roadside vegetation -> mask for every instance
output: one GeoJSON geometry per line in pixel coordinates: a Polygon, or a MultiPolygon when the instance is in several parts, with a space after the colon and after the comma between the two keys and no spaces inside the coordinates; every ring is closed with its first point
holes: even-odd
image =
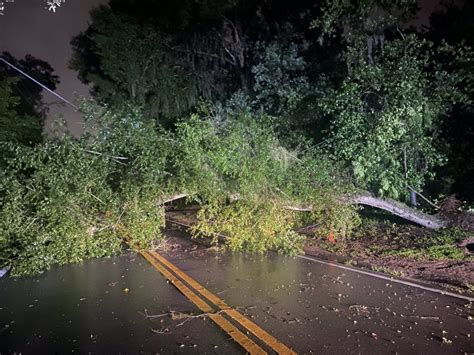
{"type": "Polygon", "coordinates": [[[238,117],[221,127],[196,115],[177,124],[175,132],[160,130],[153,121],[143,120],[140,112],[132,112],[117,114],[104,112],[90,117],[90,125],[79,140],[66,136],[59,139],[52,139],[31,149],[8,145],[15,157],[7,161],[8,167],[2,174],[2,209],[0,213],[2,259],[14,265],[14,274],[25,274],[38,272],[53,265],[79,261],[83,258],[112,255],[120,251],[123,241],[143,248],[162,237],[160,230],[164,224],[162,202],[177,192],[187,192],[188,199],[199,201],[202,207],[200,215],[200,233],[227,232],[230,237],[228,243],[231,250],[261,252],[272,248],[294,253],[302,248],[302,238],[292,231],[301,220],[301,214],[286,210],[284,205],[315,201],[319,207],[311,213],[325,221],[320,227],[328,230],[332,228],[342,235],[352,228],[355,216],[352,207],[336,202],[336,193],[350,190],[351,186],[326,159],[308,146],[305,153],[293,158],[280,146],[268,123],[250,118],[238,117]],[[300,167],[312,167],[303,174],[294,174],[300,167]],[[228,203],[231,195],[238,196],[239,201],[228,203]]]}
{"type": "Polygon", "coordinates": [[[472,232],[455,227],[447,228],[436,231],[423,228],[399,219],[385,213],[363,210],[361,214],[361,223],[350,236],[343,241],[334,242],[326,235],[312,236],[312,229],[304,228],[301,232],[308,236],[305,251],[311,255],[352,265],[386,273],[398,277],[406,277],[441,283],[448,287],[454,287],[461,292],[472,289],[474,282],[474,276],[471,271],[474,260],[473,253],[466,248],[466,240],[472,241],[472,232]]]}
{"type": "Polygon", "coordinates": [[[453,260],[463,260],[469,257],[463,249],[458,246],[465,238],[470,235],[466,232],[454,228],[443,231],[436,234],[422,237],[411,245],[404,247],[402,242],[398,247],[398,249],[384,252],[385,255],[389,255],[400,256],[410,258],[417,260],[444,260],[448,259],[453,260]]]}
{"type": "MultiPolygon", "coordinates": [[[[165,204],[180,196],[200,206],[193,232],[196,237],[227,235],[226,245],[230,250],[263,253],[270,249],[289,254],[301,253],[305,239],[296,231],[311,224],[311,236],[331,236],[339,247],[371,228],[358,214],[358,204],[376,203],[387,209],[396,206],[404,217],[436,230],[454,223],[441,215],[433,217],[406,207],[411,191],[434,197],[453,193],[453,180],[464,175],[448,159],[454,146],[447,144],[450,132],[441,129],[450,123],[452,110],[469,114],[472,89],[472,50],[463,42],[449,42],[401,27],[413,13],[415,1],[376,1],[350,5],[346,2],[322,1],[317,8],[304,1],[289,9],[277,2],[248,4],[244,1],[169,2],[158,12],[151,1],[138,8],[127,0],[112,0],[109,7],[102,6],[93,11],[89,29],[72,40],[74,52],[71,64],[85,83],[91,84],[96,99],[80,104],[86,121],[82,136],[76,139],[61,129],[37,141],[13,139],[21,129],[13,123],[19,116],[17,95],[6,78],[2,83],[1,122],[13,132],[1,138],[0,205],[0,267],[10,266],[14,275],[35,274],[56,265],[119,253],[126,244],[145,249],[162,238],[165,204]],[[442,173],[442,166],[450,166],[448,175],[442,173]]],[[[382,253],[418,259],[462,259],[456,243],[467,234],[461,230],[450,229],[426,235],[408,244],[399,231],[390,237],[393,248],[382,253]]]]}
{"type": "Polygon", "coordinates": [[[452,260],[468,260],[472,257],[464,249],[460,247],[461,243],[473,233],[456,227],[443,229],[439,231],[430,231],[411,224],[390,222],[385,220],[364,217],[359,228],[352,234],[351,241],[364,240],[364,242],[370,240],[374,243],[367,246],[366,252],[376,255],[387,256],[398,256],[419,261],[452,260]]]}

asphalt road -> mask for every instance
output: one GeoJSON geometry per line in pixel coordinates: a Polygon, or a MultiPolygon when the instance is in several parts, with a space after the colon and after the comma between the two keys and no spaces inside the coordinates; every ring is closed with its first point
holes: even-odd
{"type": "MultiPolygon", "coordinates": [[[[179,239],[181,232],[171,231],[168,249],[159,251],[170,262],[228,305],[297,353],[353,354],[412,354],[474,353],[474,346],[472,341],[473,319],[472,302],[334,267],[299,258],[288,258],[276,255],[258,256],[224,254],[179,239]]],[[[69,352],[90,353],[206,353],[229,354],[246,352],[230,336],[216,325],[154,267],[139,255],[130,254],[122,257],[88,261],[80,265],[57,267],[39,277],[14,279],[6,278],[0,279],[0,353],[64,353],[69,352]]],[[[273,348],[234,321],[242,332],[270,354],[273,348]]]]}

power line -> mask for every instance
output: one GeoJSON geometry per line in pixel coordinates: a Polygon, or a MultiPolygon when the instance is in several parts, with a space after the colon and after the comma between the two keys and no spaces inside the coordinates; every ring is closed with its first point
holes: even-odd
{"type": "Polygon", "coordinates": [[[3,58],[0,57],[0,60],[24,76],[31,80],[44,89],[55,96],[71,106],[75,109],[78,110],[79,108],[68,100],[47,87],[23,71],[3,58]]]}

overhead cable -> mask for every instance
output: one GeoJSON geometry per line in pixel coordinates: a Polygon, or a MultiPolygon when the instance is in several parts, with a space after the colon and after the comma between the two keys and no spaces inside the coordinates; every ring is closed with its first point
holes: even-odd
{"type": "Polygon", "coordinates": [[[0,61],[1,61],[21,74],[31,80],[44,89],[58,98],[71,106],[75,109],[78,110],[79,108],[71,102],[62,96],[58,94],[41,83],[17,67],[6,60],[4,58],[0,57],[0,61]]]}

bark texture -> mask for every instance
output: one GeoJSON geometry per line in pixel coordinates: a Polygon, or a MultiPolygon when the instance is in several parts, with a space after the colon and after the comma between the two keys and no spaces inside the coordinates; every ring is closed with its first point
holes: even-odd
{"type": "Polygon", "coordinates": [[[397,201],[390,199],[377,197],[367,192],[344,196],[341,200],[347,203],[365,205],[381,209],[389,212],[399,217],[407,220],[430,229],[436,230],[450,226],[450,221],[438,215],[430,215],[417,210],[397,201]]]}

